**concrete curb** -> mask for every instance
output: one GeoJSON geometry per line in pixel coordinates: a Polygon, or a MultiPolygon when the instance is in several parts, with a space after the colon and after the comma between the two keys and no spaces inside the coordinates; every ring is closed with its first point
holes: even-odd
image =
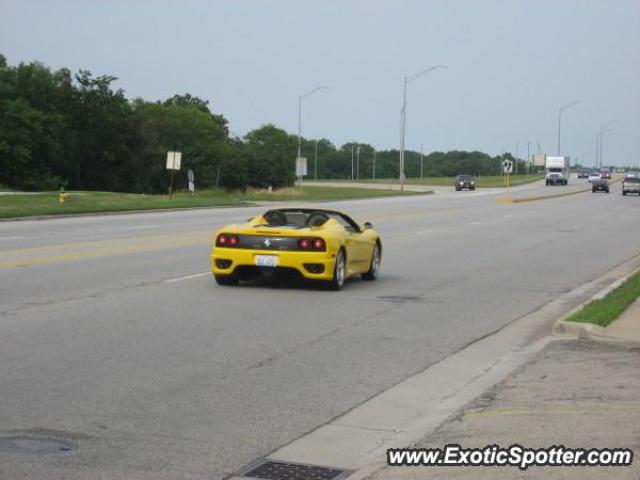
{"type": "MultiPolygon", "coordinates": [[[[566,337],[548,335],[558,318],[564,318],[570,306],[581,305],[610,288],[640,268],[640,254],[619,264],[598,278],[583,284],[491,333],[470,343],[451,355],[445,357],[412,376],[403,380],[267,455],[270,460],[315,465],[329,465],[353,471],[348,479],[363,480],[385,466],[385,453],[387,448],[413,444],[433,432],[441,423],[527,362],[550,342],[563,341],[566,337]]],[[[242,477],[232,476],[230,480],[242,477]]]]}
{"type": "MultiPolygon", "coordinates": [[[[640,267],[625,275],[609,285],[556,321],[553,330],[553,335],[575,338],[580,338],[587,339],[592,341],[625,347],[635,347],[640,346],[640,341],[632,340],[622,337],[611,335],[609,327],[604,327],[590,323],[567,321],[566,319],[582,309],[586,305],[592,301],[601,299],[624,283],[628,278],[640,271],[640,267]]],[[[624,263],[631,263],[638,260],[637,256],[624,263]]],[[[616,321],[615,319],[612,324],[616,321]]]]}
{"type": "Polygon", "coordinates": [[[0,218],[0,222],[25,221],[34,221],[54,219],[59,219],[83,217],[94,217],[99,216],[122,215],[148,213],[156,213],[180,211],[233,208],[243,208],[260,206],[256,203],[246,203],[248,204],[228,205],[220,205],[193,207],[181,207],[169,208],[147,209],[125,210],[104,211],[94,212],[73,213],[42,215],[27,216],[8,218],[0,218]]]}
{"type": "MultiPolygon", "coordinates": [[[[585,189],[568,192],[558,193],[560,194],[543,195],[515,198],[504,198],[495,200],[498,203],[520,203],[543,200],[562,197],[567,196],[574,195],[591,191],[591,187],[585,189]]],[[[611,184],[617,183],[622,181],[622,179],[616,179],[612,181],[609,183],[611,184]]]]}
{"type": "MultiPolygon", "coordinates": [[[[235,208],[241,208],[258,207],[264,204],[291,204],[295,202],[304,203],[329,203],[339,201],[350,201],[363,200],[375,198],[392,198],[401,197],[401,195],[394,196],[384,195],[383,194],[366,197],[320,200],[268,200],[232,205],[218,205],[191,207],[160,208],[128,210],[121,210],[89,212],[26,216],[9,218],[0,218],[0,222],[25,221],[37,221],[41,220],[86,217],[148,213],[154,213],[197,210],[235,208]]],[[[407,193],[408,196],[431,195],[435,193],[432,191],[412,191],[407,193]]]]}

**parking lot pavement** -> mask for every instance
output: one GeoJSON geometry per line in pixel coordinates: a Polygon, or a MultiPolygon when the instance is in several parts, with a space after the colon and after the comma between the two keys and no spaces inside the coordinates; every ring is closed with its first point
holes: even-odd
{"type": "Polygon", "coordinates": [[[518,444],[528,448],[539,448],[563,445],[568,448],[630,448],[635,453],[632,466],[600,467],[531,466],[525,471],[512,466],[498,467],[471,466],[437,467],[414,466],[386,467],[371,476],[371,480],[438,479],[582,479],[640,479],[640,384],[637,380],[640,363],[640,348],[622,348],[579,340],[552,342],[524,367],[474,401],[454,417],[446,421],[435,432],[418,443],[418,448],[442,448],[448,444],[458,444],[464,447],[483,447],[495,444],[502,447],[518,444]]]}

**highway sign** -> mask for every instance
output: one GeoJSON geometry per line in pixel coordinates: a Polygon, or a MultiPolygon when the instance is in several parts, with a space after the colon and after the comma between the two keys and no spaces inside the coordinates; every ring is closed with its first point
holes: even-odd
{"type": "Polygon", "coordinates": [[[534,154],[533,157],[533,164],[534,166],[543,167],[546,165],[546,155],[544,154],[534,154]]]}
{"type": "Polygon", "coordinates": [[[181,152],[169,151],[167,153],[166,170],[180,170],[181,162],[181,152]]]}
{"type": "Polygon", "coordinates": [[[304,157],[298,157],[296,160],[296,176],[299,177],[306,176],[307,174],[307,159],[304,157]]]}
{"type": "Polygon", "coordinates": [[[513,169],[513,163],[511,160],[505,159],[502,163],[504,173],[512,173],[513,169]]]}
{"type": "Polygon", "coordinates": [[[194,173],[192,169],[189,169],[187,174],[188,180],[191,183],[193,183],[195,178],[194,173]]]}

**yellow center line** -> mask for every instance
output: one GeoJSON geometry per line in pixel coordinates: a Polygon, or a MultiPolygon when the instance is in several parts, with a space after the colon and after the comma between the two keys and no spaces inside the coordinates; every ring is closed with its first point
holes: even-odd
{"type": "MultiPolygon", "coordinates": [[[[93,258],[127,254],[149,252],[160,250],[212,244],[212,232],[194,232],[190,234],[148,236],[128,240],[134,240],[130,244],[120,245],[112,245],[127,240],[112,240],[111,246],[67,252],[54,252],[57,250],[69,248],[69,244],[53,245],[40,248],[40,252],[54,249],[52,253],[14,259],[9,259],[5,252],[0,252],[0,258],[6,258],[0,262],[0,268],[38,265],[87,258],[93,258]]],[[[85,246],[96,246],[105,245],[105,242],[78,242],[85,246]]]]}
{"type": "Polygon", "coordinates": [[[142,242],[147,241],[153,241],[160,238],[165,238],[170,235],[189,235],[203,233],[213,235],[213,230],[195,230],[178,233],[170,233],[150,235],[141,236],[119,237],[111,239],[88,241],[62,243],[12,249],[0,249],[0,256],[9,255],[39,251],[47,249],[59,249],[92,246],[96,246],[118,242],[125,242],[133,240],[142,242]]]}
{"type": "MultiPolygon", "coordinates": [[[[75,260],[85,258],[95,258],[156,251],[167,249],[187,247],[212,244],[214,228],[210,230],[199,230],[177,233],[171,233],[91,241],[73,242],[12,249],[0,249],[0,268],[8,268],[38,265],[75,260]]],[[[430,208],[401,212],[375,215],[369,218],[373,221],[382,222],[442,214],[462,210],[458,208],[430,208]]]]}

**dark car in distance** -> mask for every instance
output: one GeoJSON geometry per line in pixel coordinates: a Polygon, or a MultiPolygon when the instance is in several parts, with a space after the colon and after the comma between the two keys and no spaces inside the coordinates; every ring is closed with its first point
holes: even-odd
{"type": "Polygon", "coordinates": [[[464,189],[475,190],[475,180],[473,176],[469,175],[457,175],[454,181],[455,182],[454,186],[456,191],[460,191],[464,189]]]}
{"type": "Polygon", "coordinates": [[[607,180],[603,178],[598,178],[591,181],[592,189],[592,193],[597,193],[595,192],[602,191],[608,193],[609,193],[609,184],[607,180]]]}
{"type": "Polygon", "coordinates": [[[589,176],[589,172],[585,170],[580,170],[578,173],[577,178],[588,178],[589,176]]]}

